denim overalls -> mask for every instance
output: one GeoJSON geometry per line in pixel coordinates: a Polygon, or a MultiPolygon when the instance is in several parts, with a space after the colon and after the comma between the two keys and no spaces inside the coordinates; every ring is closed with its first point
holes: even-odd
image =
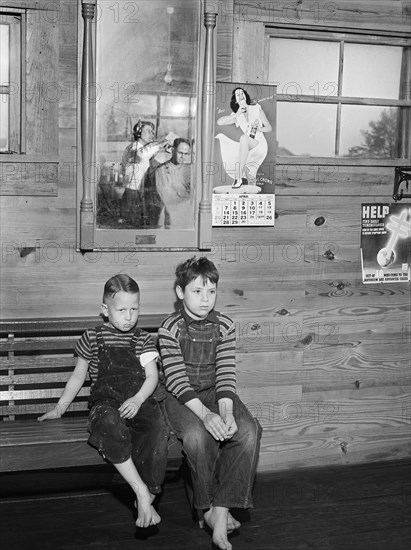
{"type": "Polygon", "coordinates": [[[186,371],[191,385],[195,392],[210,388],[215,386],[216,380],[216,351],[217,345],[220,339],[220,327],[218,323],[193,322],[189,324],[184,317],[179,325],[180,330],[179,343],[186,367],[186,371]]]}
{"type": "MultiPolygon", "coordinates": [[[[212,505],[233,508],[247,508],[252,506],[251,492],[258,459],[262,429],[236,394],[232,394],[234,416],[239,429],[230,440],[220,443],[207,431],[202,421],[185,405],[169,394],[165,402],[166,411],[171,427],[182,441],[184,451],[187,457],[194,488],[194,506],[199,509],[206,509],[212,505]]],[[[207,321],[196,321],[188,323],[183,316],[179,324],[179,342],[189,381],[198,398],[210,411],[219,414],[219,409],[216,397],[216,370],[217,348],[220,338],[220,324],[207,321]]]]}
{"type": "Polygon", "coordinates": [[[89,416],[88,429],[90,433],[89,444],[97,448],[104,458],[115,464],[124,462],[131,457],[141,477],[152,494],[160,493],[167,465],[167,450],[168,430],[158,402],[151,396],[142,405],[134,419],[121,419],[118,409],[124,401],[138,393],[145,379],[144,371],[135,353],[135,348],[140,332],[138,328],[134,334],[129,347],[107,346],[104,341],[100,326],[95,328],[98,346],[98,367],[97,378],[90,395],[91,409],[89,416]]]}

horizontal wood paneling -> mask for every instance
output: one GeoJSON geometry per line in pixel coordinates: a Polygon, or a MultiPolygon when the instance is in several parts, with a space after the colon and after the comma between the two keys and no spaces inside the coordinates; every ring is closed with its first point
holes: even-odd
{"type": "Polygon", "coordinates": [[[313,346],[304,353],[304,368],[301,373],[301,381],[306,392],[359,388],[357,389],[376,388],[376,391],[384,391],[388,384],[392,386],[409,386],[411,381],[411,373],[409,356],[410,342],[402,336],[393,344],[384,341],[376,342],[371,341],[363,342],[342,343],[335,345],[325,343],[313,346]]]}
{"type": "Polygon", "coordinates": [[[259,471],[276,471],[284,469],[303,468],[309,466],[316,466],[338,464],[347,464],[374,462],[399,459],[409,457],[411,450],[409,427],[385,432],[378,430],[373,430],[369,432],[351,436],[348,446],[344,445],[347,439],[344,433],[335,436],[324,434],[319,434],[315,437],[305,436],[294,436],[287,439],[280,439],[272,428],[265,427],[258,465],[259,471]]]}
{"type": "Polygon", "coordinates": [[[17,163],[9,162],[0,164],[0,194],[13,196],[20,195],[36,195],[57,196],[58,163],[32,162],[17,163]]]}
{"type": "Polygon", "coordinates": [[[338,165],[338,159],[331,165],[319,162],[313,165],[300,164],[301,160],[296,164],[292,163],[293,159],[279,159],[276,169],[276,180],[275,189],[277,195],[327,196],[328,195],[349,196],[353,198],[361,196],[373,197],[378,196],[386,196],[391,201],[394,181],[394,166],[380,166],[376,167],[370,166],[350,166],[338,165]]]}
{"type": "Polygon", "coordinates": [[[411,9],[408,4],[398,0],[385,0],[376,2],[372,0],[341,0],[337,3],[320,0],[314,3],[307,0],[289,3],[263,2],[256,0],[237,0],[235,4],[235,19],[241,21],[254,22],[259,21],[287,25],[329,26],[339,28],[351,28],[362,30],[395,31],[409,33],[409,23],[411,15],[411,9]]]}

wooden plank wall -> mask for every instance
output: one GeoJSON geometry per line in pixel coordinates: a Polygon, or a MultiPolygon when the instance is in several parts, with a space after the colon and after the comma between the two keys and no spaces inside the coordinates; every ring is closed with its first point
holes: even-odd
{"type": "MultiPolygon", "coordinates": [[[[217,264],[221,274],[218,308],[234,317],[238,330],[238,391],[264,428],[259,470],[274,470],[322,464],[368,462],[404,457],[410,453],[410,293],[407,284],[362,285],[359,247],[361,202],[392,200],[393,168],[334,166],[332,171],[325,167],[279,165],[277,169],[275,228],[212,229],[212,249],[207,255],[217,264]],[[319,227],[313,222],[321,215],[326,221],[319,227]]],[[[180,252],[157,252],[135,253],[114,252],[80,254],[75,251],[76,219],[76,183],[75,179],[77,104],[77,20],[74,0],[63,0],[59,24],[59,80],[62,95],[59,104],[59,172],[57,196],[9,196],[1,198],[2,228],[2,318],[33,317],[91,316],[98,314],[103,284],[113,274],[124,271],[137,279],[142,287],[142,313],[166,313],[174,309],[173,276],[175,266],[192,253],[180,252]]],[[[276,2],[249,2],[219,1],[220,23],[218,30],[218,79],[248,79],[238,46],[238,35],[257,25],[291,14],[276,2]]],[[[335,26],[404,29],[406,3],[394,0],[375,3],[370,1],[306,2],[295,3],[302,15],[294,24],[315,24],[312,10],[335,10],[335,26]]]]}
{"type": "MultiPolygon", "coordinates": [[[[255,307],[251,316],[244,311],[239,314],[240,333],[239,362],[241,393],[262,419],[264,435],[259,468],[267,470],[317,464],[380,460],[407,455],[410,451],[410,290],[407,284],[365,285],[361,284],[360,243],[360,207],[362,202],[391,202],[394,171],[392,167],[328,165],[281,164],[278,160],[276,171],[276,219],[274,231],[255,231],[249,241],[240,244],[254,269],[241,269],[242,278],[248,273],[261,292],[260,310],[250,289],[241,296],[244,302],[255,307]],[[258,254],[251,242],[259,244],[262,285],[255,274],[260,268],[251,259],[258,254]],[[313,222],[321,216],[325,222],[318,226],[313,222]]],[[[233,81],[264,83],[267,70],[264,26],[269,23],[334,29],[350,27],[359,30],[379,31],[389,29],[409,34],[410,6],[400,2],[307,2],[285,3],[238,0],[234,7],[234,38],[233,81]]]]}

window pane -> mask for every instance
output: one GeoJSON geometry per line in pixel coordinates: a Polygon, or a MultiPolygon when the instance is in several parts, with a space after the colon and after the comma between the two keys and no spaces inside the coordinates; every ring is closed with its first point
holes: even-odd
{"type": "Polygon", "coordinates": [[[341,129],[340,154],[344,156],[364,157],[373,158],[397,158],[397,126],[398,108],[393,108],[370,106],[365,106],[343,105],[341,115],[341,129]]]}
{"type": "Polygon", "coordinates": [[[399,99],[399,93],[402,53],[403,47],[357,44],[346,44],[344,48],[344,66],[342,95],[350,97],[376,98],[399,99]]]}
{"type": "Polygon", "coordinates": [[[130,111],[132,111],[134,115],[149,116],[156,116],[157,112],[157,96],[152,94],[148,95],[145,95],[137,93],[134,100],[129,103],[130,111]]]}
{"type": "Polygon", "coordinates": [[[337,109],[336,105],[331,105],[303,103],[290,103],[280,102],[276,105],[278,110],[277,127],[278,144],[277,147],[277,155],[282,156],[296,155],[309,156],[334,156],[334,146],[336,130],[336,115],[337,109]]]}
{"type": "Polygon", "coordinates": [[[0,129],[0,151],[5,151],[9,150],[8,134],[9,132],[8,109],[9,106],[8,101],[8,96],[4,94],[0,94],[0,122],[1,120],[0,129]]]}
{"type": "Polygon", "coordinates": [[[106,105],[99,105],[99,116],[97,119],[99,141],[104,141],[108,139],[112,141],[119,140],[132,139],[132,129],[139,119],[151,121],[156,125],[157,109],[157,96],[152,94],[139,94],[137,86],[130,83],[129,96],[129,100],[121,105],[117,102],[106,105]]]}
{"type": "Polygon", "coordinates": [[[273,84],[278,83],[278,94],[295,95],[336,95],[338,88],[338,76],[339,44],[334,42],[292,39],[270,38],[269,69],[269,83],[273,84]]]}
{"type": "Polygon", "coordinates": [[[196,115],[196,102],[195,98],[191,98],[190,101],[190,116],[194,118],[196,115]]]}
{"type": "Polygon", "coordinates": [[[162,96],[161,99],[161,106],[160,108],[161,116],[168,116],[185,117],[189,116],[189,97],[173,96],[162,96]]]}
{"type": "Polygon", "coordinates": [[[189,139],[189,125],[187,119],[169,119],[160,119],[158,130],[159,136],[166,135],[171,132],[179,137],[184,137],[182,138],[189,139]]]}
{"type": "Polygon", "coordinates": [[[9,85],[9,54],[10,56],[9,47],[9,25],[4,24],[0,24],[0,85],[9,85]]]}

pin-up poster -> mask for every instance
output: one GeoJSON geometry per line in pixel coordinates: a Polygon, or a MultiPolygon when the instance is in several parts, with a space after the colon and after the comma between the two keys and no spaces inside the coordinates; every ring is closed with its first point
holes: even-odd
{"type": "Polygon", "coordinates": [[[273,194],[275,186],[275,166],[276,144],[275,132],[276,102],[276,86],[239,83],[216,82],[216,97],[214,158],[215,164],[213,176],[213,193],[263,193],[273,194]]]}
{"type": "Polygon", "coordinates": [[[275,191],[275,168],[276,146],[275,130],[276,104],[276,87],[256,84],[217,82],[216,93],[215,127],[212,208],[214,226],[274,225],[275,191]]]}
{"type": "Polygon", "coordinates": [[[410,281],[411,265],[411,205],[396,203],[381,203],[377,204],[362,204],[361,250],[362,272],[362,283],[381,283],[404,282],[410,281]]]}

